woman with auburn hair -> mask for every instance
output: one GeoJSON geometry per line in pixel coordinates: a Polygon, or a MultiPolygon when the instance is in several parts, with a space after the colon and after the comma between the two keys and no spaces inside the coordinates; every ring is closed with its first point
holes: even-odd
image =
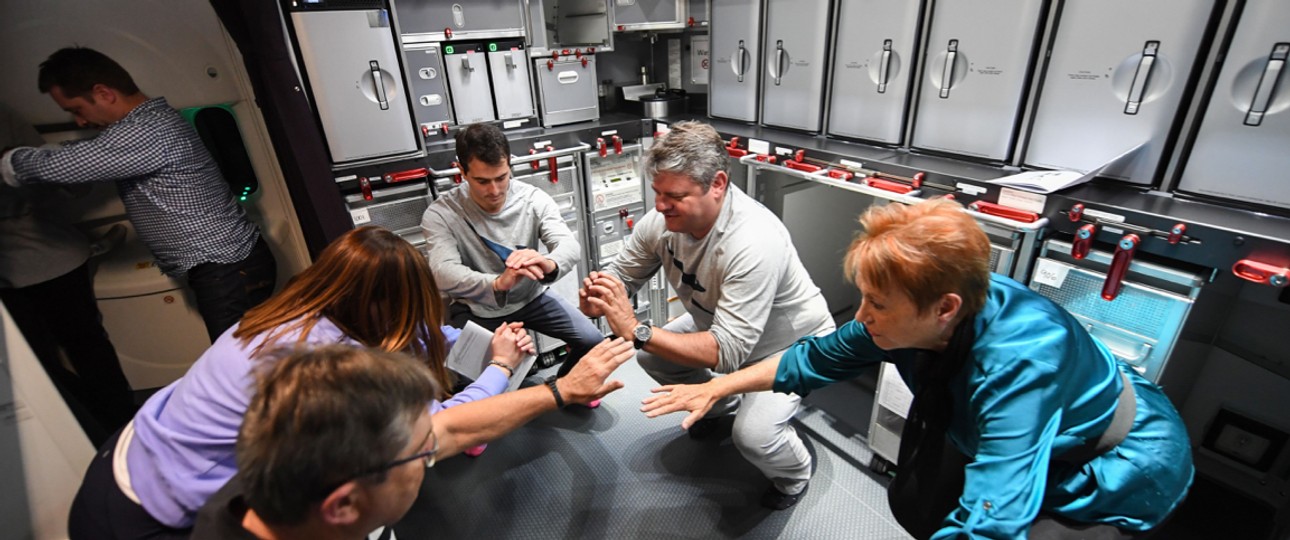
{"type": "MultiPolygon", "coordinates": [[[[290,280],[278,294],[246,313],[240,322],[222,334],[180,379],[154,394],[119,434],[108,441],[93,460],[72,506],[68,529],[72,539],[186,538],[199,508],[235,474],[234,445],[253,390],[255,366],[275,348],[302,345],[349,344],[407,353],[428,365],[439,389],[452,389],[454,380],[444,364],[448,345],[445,331],[456,337],[457,330],[442,326],[443,301],[422,254],[389,230],[370,226],[351,230],[332,242],[312,265],[290,280]]],[[[518,324],[500,326],[492,337],[493,362],[475,382],[454,396],[441,395],[428,406],[432,414],[444,408],[500,394],[525,353],[532,350],[531,340],[518,324]]]]}
{"type": "Polygon", "coordinates": [[[954,201],[934,200],[911,206],[896,204],[870,208],[859,220],[864,230],[852,244],[845,259],[846,271],[864,296],[854,319],[829,336],[803,338],[779,358],[701,385],[660,387],[643,408],[650,417],[676,411],[692,411],[682,424],[695,422],[722,396],[767,388],[801,394],[854,376],[878,361],[892,362],[916,394],[902,436],[896,475],[887,490],[894,517],[915,538],[1072,538],[1101,539],[1141,538],[1157,527],[1183,500],[1194,475],[1187,433],[1176,410],[1160,389],[1117,358],[1064,309],[1012,279],[988,272],[989,242],[979,225],[954,201]]]}

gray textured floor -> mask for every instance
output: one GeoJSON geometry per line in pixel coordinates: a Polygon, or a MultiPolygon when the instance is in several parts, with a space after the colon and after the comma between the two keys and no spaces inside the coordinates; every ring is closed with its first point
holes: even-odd
{"type": "Polygon", "coordinates": [[[889,540],[908,538],[889,516],[885,495],[886,478],[875,476],[865,467],[871,454],[860,438],[872,395],[853,383],[839,385],[812,395],[795,423],[816,459],[816,471],[807,496],[793,509],[776,513],[761,508],[756,501],[770,483],[740,456],[728,437],[729,423],[714,440],[692,441],[679,427],[680,415],[650,420],[638,411],[640,401],[655,384],[633,363],[627,363],[615,375],[628,386],[606,398],[598,410],[573,409],[549,414],[496,442],[478,458],[454,457],[430,470],[417,503],[396,529],[399,539],[436,538],[824,538],[889,540]]]}

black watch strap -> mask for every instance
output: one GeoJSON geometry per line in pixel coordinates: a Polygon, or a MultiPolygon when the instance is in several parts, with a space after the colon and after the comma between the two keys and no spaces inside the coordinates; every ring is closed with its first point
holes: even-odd
{"type": "Polygon", "coordinates": [[[556,403],[557,408],[560,409],[564,408],[566,404],[557,386],[557,375],[552,375],[545,380],[545,383],[552,393],[556,403]]]}

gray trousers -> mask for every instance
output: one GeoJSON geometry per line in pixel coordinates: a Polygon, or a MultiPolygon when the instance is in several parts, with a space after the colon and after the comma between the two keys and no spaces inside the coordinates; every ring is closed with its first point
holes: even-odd
{"type": "MultiPolygon", "coordinates": [[[[733,441],[743,457],[759,469],[782,493],[795,494],[803,490],[810,478],[811,458],[800,438],[789,422],[798,410],[800,397],[795,394],[786,394],[764,391],[728,397],[714,406],[707,417],[716,417],[737,411],[732,434],[733,441]]],[[[714,378],[713,370],[682,366],[642,350],[637,352],[637,362],[659,384],[701,384],[714,378]]],[[[685,314],[662,327],[669,332],[692,333],[699,331],[690,315],[685,314]]],[[[745,365],[750,365],[762,359],[756,359],[745,365]]]]}

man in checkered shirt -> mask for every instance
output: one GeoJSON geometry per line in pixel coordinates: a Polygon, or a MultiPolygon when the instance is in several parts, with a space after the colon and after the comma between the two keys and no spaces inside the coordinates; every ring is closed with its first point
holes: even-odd
{"type": "Polygon", "coordinates": [[[149,98],[140,91],[128,73],[112,59],[92,49],[76,47],[58,50],[39,66],[38,86],[83,127],[102,128],[98,136],[54,149],[16,148],[0,156],[0,176],[8,185],[41,184],[77,184],[105,181],[116,181],[118,193],[140,239],[150,249],[161,272],[173,277],[186,276],[212,341],[239,320],[244,312],[270,296],[276,279],[276,262],[255,224],[248,220],[194,128],[162,98],[149,98]]]}

